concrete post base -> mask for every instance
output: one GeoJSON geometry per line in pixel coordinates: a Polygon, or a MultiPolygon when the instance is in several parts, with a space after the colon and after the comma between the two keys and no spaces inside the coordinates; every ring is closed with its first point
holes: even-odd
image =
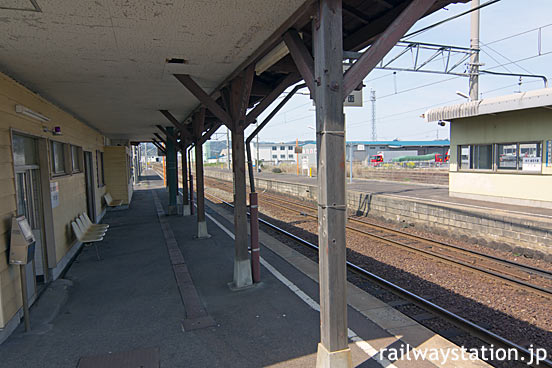
{"type": "Polygon", "coordinates": [[[183,216],[187,216],[191,215],[191,211],[189,203],[188,205],[183,205],[183,209],[182,212],[183,216]]]}
{"type": "Polygon", "coordinates": [[[198,232],[197,234],[197,238],[209,238],[211,237],[207,230],[207,225],[205,221],[200,221],[202,222],[198,222],[197,227],[198,232]]]}
{"type": "Polygon", "coordinates": [[[168,208],[168,215],[176,215],[177,213],[177,206],[175,205],[169,205],[168,208]]]}
{"type": "Polygon", "coordinates": [[[250,259],[245,260],[234,260],[234,273],[233,282],[229,285],[232,290],[238,290],[243,288],[247,288],[253,285],[252,279],[250,259]]]}
{"type": "Polygon", "coordinates": [[[317,359],[316,368],[352,368],[352,360],[351,351],[349,348],[342,350],[333,352],[329,352],[321,343],[318,344],[317,359]]]}

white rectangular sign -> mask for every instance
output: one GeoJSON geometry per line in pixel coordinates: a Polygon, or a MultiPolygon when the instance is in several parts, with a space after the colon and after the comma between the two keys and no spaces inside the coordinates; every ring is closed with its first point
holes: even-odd
{"type": "Polygon", "coordinates": [[[309,167],[308,162],[308,158],[304,157],[306,158],[302,158],[302,169],[304,170],[308,170],[309,167]]]}
{"type": "Polygon", "coordinates": [[[533,172],[540,172],[541,170],[541,158],[539,157],[525,157],[523,158],[522,167],[522,171],[533,172]]]}
{"type": "Polygon", "coordinates": [[[55,208],[59,206],[59,183],[57,182],[51,182],[50,184],[51,198],[52,208],[55,208]]]}

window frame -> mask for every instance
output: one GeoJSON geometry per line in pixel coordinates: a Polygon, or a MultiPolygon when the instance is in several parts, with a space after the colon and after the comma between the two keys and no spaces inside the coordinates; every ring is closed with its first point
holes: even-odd
{"type": "Polygon", "coordinates": [[[457,171],[466,172],[476,172],[504,174],[513,174],[511,173],[526,175],[542,175],[543,173],[542,169],[544,162],[544,141],[534,140],[529,141],[505,142],[478,144],[457,144],[457,171]],[[520,166],[521,149],[521,145],[528,145],[533,144],[537,146],[537,153],[541,160],[541,171],[523,171],[521,164],[520,166]],[[492,158],[491,169],[484,169],[474,168],[475,146],[491,146],[492,152],[491,160],[492,158]],[[504,146],[507,145],[516,145],[516,154],[515,158],[516,166],[515,168],[499,168],[499,146],[504,146]],[[469,157],[469,167],[463,167],[462,162],[462,148],[466,147],[469,147],[470,156],[469,157]]]}
{"type": "Polygon", "coordinates": [[[69,149],[71,154],[71,171],[73,174],[78,173],[82,173],[83,171],[83,152],[82,147],[74,145],[71,144],[69,149]],[[73,149],[75,148],[76,150],[76,159],[75,157],[73,149]],[[74,166],[75,161],[77,164],[77,168],[75,171],[75,164],[74,166]]]}
{"type": "Polygon", "coordinates": [[[50,144],[49,145],[49,151],[50,149],[49,155],[51,172],[51,176],[54,177],[69,175],[71,173],[68,171],[67,158],[67,152],[66,143],[54,140],[49,140],[50,144]],[[56,165],[55,155],[57,151],[54,148],[55,145],[59,145],[61,154],[62,155],[61,160],[63,164],[63,169],[59,171],[56,165]]]}

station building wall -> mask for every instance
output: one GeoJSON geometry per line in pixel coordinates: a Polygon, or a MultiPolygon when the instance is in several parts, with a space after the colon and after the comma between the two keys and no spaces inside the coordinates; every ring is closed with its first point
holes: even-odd
{"type": "Polygon", "coordinates": [[[547,142],[552,140],[552,111],[544,108],[531,109],[452,120],[450,128],[451,141],[449,187],[450,195],[453,196],[512,204],[552,208],[552,162],[547,162],[548,148],[547,142]],[[540,142],[542,168],[538,171],[529,172],[513,169],[498,169],[499,156],[497,152],[498,144],[521,143],[540,142]],[[461,167],[461,147],[467,145],[484,145],[493,144],[493,163],[491,169],[470,169],[461,167]]]}
{"type": "Polygon", "coordinates": [[[40,165],[40,184],[43,208],[42,225],[43,236],[42,241],[45,257],[45,274],[47,279],[56,278],[80,245],[73,235],[70,223],[79,213],[86,211],[87,207],[84,167],[84,151],[91,152],[94,182],[95,212],[98,219],[104,212],[102,197],[105,191],[105,186],[97,180],[97,174],[102,168],[98,166],[97,157],[102,152],[106,139],[98,132],[4,74],[0,73],[0,248],[0,334],[7,324],[17,325],[22,304],[19,271],[19,266],[9,265],[9,245],[11,220],[18,212],[16,181],[16,176],[12,143],[13,135],[30,137],[36,144],[37,154],[40,165]],[[66,174],[54,175],[52,168],[52,141],[63,143],[65,155],[66,174]],[[43,122],[16,112],[15,105],[22,105],[49,118],[49,122],[43,122]],[[71,157],[71,145],[75,146],[79,169],[73,170],[72,162],[67,156],[71,157]],[[59,191],[58,201],[52,204],[50,186],[55,183],[59,191]],[[61,135],[53,135],[52,129],[55,125],[61,128],[61,135]]]}
{"type": "Polygon", "coordinates": [[[122,200],[124,204],[130,204],[133,192],[133,187],[130,166],[131,160],[131,152],[129,147],[125,146],[106,146],[104,149],[104,158],[105,178],[107,189],[114,200],[122,200]]]}

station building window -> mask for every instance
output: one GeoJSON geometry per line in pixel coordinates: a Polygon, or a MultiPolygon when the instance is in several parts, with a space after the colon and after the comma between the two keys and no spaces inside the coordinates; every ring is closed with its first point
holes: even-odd
{"type": "Polygon", "coordinates": [[[283,151],[285,150],[285,146],[280,146],[280,150],[283,151]]]}
{"type": "Polygon", "coordinates": [[[493,145],[489,144],[485,145],[462,145],[459,150],[460,152],[459,156],[460,160],[460,169],[489,170],[493,169],[493,145]]]}
{"type": "Polygon", "coordinates": [[[293,154],[289,154],[288,157],[289,159],[293,159],[294,157],[294,155],[293,154]]]}
{"type": "Polygon", "coordinates": [[[272,146],[272,150],[277,150],[277,146],[272,146]]]}
{"type": "Polygon", "coordinates": [[[294,150],[294,146],[288,146],[288,150],[294,150]]]}
{"type": "Polygon", "coordinates": [[[504,143],[480,145],[463,145],[459,146],[458,162],[460,170],[467,170],[471,169],[478,170],[493,170],[494,166],[496,162],[496,167],[494,170],[518,170],[531,172],[538,172],[541,170],[542,152],[542,142],[524,142],[522,143],[504,143]],[[493,155],[493,147],[495,152],[493,155]]]}
{"type": "Polygon", "coordinates": [[[277,155],[272,155],[273,160],[274,159],[277,159],[277,155]]]}
{"type": "Polygon", "coordinates": [[[285,154],[281,154],[280,157],[281,159],[285,159],[286,157],[286,155],[285,154]]]}
{"type": "Polygon", "coordinates": [[[81,164],[82,148],[77,146],[71,145],[71,154],[72,172],[74,173],[78,173],[82,171],[81,164]]]}
{"type": "Polygon", "coordinates": [[[517,157],[518,145],[516,144],[497,144],[497,169],[502,170],[516,170],[518,161],[517,157]]]}
{"type": "Polygon", "coordinates": [[[63,143],[55,141],[50,141],[51,155],[51,161],[52,171],[53,175],[62,175],[66,174],[65,148],[63,143]]]}

